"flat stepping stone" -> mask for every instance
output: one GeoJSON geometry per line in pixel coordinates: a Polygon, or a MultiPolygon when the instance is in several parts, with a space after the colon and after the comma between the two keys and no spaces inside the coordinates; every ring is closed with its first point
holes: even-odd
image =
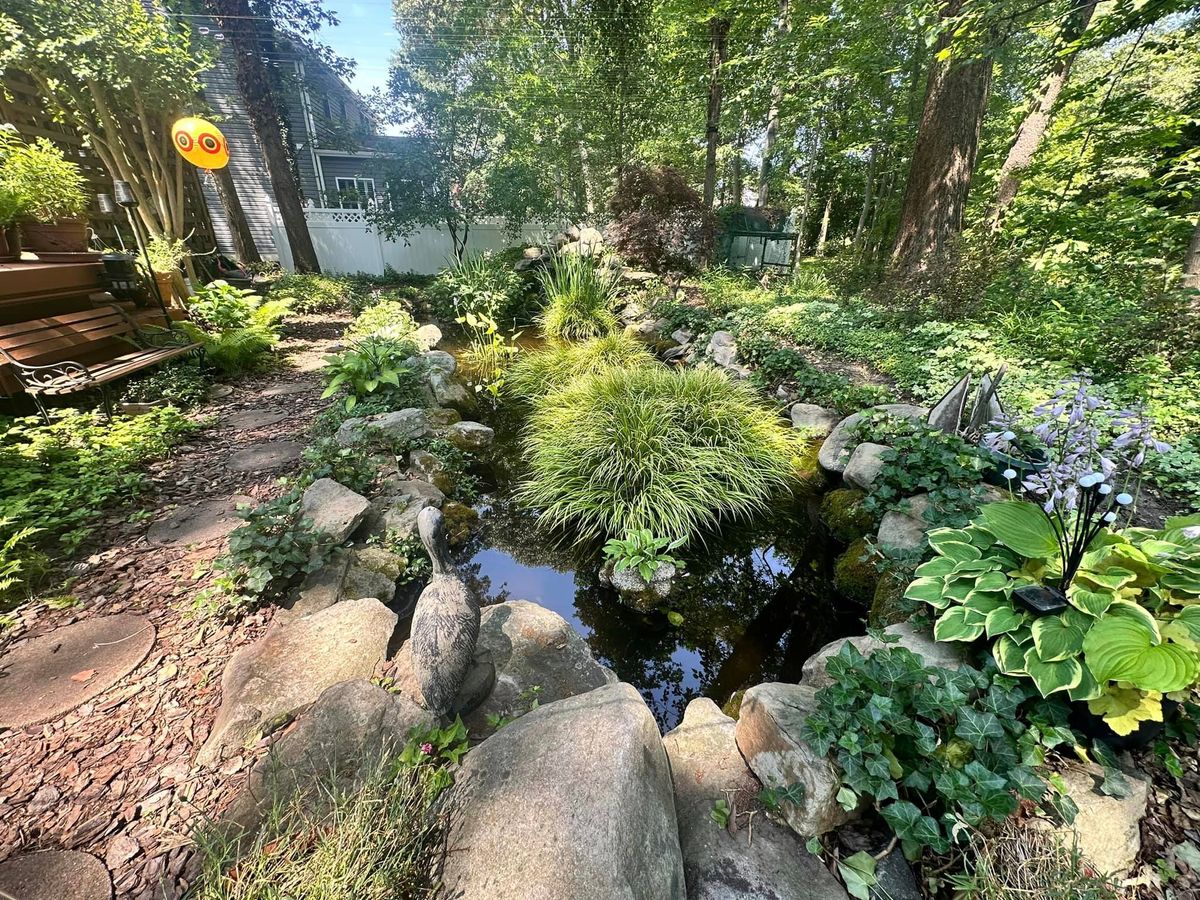
{"type": "Polygon", "coordinates": [[[294,464],[300,460],[303,446],[296,442],[286,441],[264,443],[232,453],[227,464],[232,471],[247,472],[268,471],[294,464]]]}
{"type": "Polygon", "coordinates": [[[251,409],[236,413],[227,417],[224,421],[224,425],[231,430],[239,432],[259,430],[282,421],[288,417],[288,413],[259,409],[251,409]]]}
{"type": "Polygon", "coordinates": [[[209,500],[176,509],[170,515],[152,524],[147,533],[147,540],[153,544],[163,546],[182,546],[200,544],[222,539],[243,522],[235,515],[238,505],[256,505],[253,497],[237,495],[227,500],[209,500]]]}
{"type": "Polygon", "coordinates": [[[310,383],[302,382],[300,383],[292,383],[274,386],[263,390],[260,395],[263,397],[272,397],[285,396],[312,392],[316,386],[310,383]]]}
{"type": "Polygon", "coordinates": [[[155,630],[146,618],[128,613],[111,616],[85,619],[36,638],[0,657],[0,727],[18,728],[55,719],[101,693],[131,672],[144,660],[155,640],[155,630]]]}
{"type": "Polygon", "coordinates": [[[112,894],[111,878],[105,866],[90,854],[74,851],[51,850],[22,855],[0,863],[0,896],[8,896],[16,900],[111,900],[112,894]]]}

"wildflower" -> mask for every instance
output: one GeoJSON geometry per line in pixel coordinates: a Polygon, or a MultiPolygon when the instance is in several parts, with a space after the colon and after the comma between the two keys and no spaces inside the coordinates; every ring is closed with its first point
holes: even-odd
{"type": "Polygon", "coordinates": [[[428,755],[432,755],[434,749],[432,743],[428,742],[420,744],[420,750],[422,754],[428,755]]]}

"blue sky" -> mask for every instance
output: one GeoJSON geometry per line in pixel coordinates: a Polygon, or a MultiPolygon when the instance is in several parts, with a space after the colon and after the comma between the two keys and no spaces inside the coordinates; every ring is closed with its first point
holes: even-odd
{"type": "Polygon", "coordinates": [[[326,6],[336,13],[340,21],[339,25],[322,31],[321,36],[338,54],[356,60],[355,75],[350,81],[352,87],[365,94],[386,84],[388,63],[397,42],[390,1],[384,0],[332,0],[326,6]]]}

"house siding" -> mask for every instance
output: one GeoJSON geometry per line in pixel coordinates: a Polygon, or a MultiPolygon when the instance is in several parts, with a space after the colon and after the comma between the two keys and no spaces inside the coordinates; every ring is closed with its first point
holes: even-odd
{"type": "MultiPolygon", "coordinates": [[[[244,211],[250,231],[260,254],[267,258],[278,257],[272,225],[276,217],[274,197],[261,148],[252,128],[236,82],[231,45],[223,44],[214,68],[203,75],[203,95],[228,142],[230,155],[229,170],[244,211]]],[[[209,210],[218,246],[227,255],[235,252],[229,223],[211,176],[203,176],[201,181],[205,202],[209,210]]]]}

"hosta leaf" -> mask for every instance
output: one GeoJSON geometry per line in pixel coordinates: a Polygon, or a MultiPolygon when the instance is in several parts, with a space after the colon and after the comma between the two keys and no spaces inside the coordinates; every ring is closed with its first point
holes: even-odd
{"type": "Polygon", "coordinates": [[[1135,573],[1119,567],[1107,568],[1103,573],[1087,571],[1082,571],[1077,575],[1077,580],[1085,584],[1115,592],[1138,578],[1135,573]]]}
{"type": "Polygon", "coordinates": [[[934,577],[941,578],[952,573],[955,567],[955,561],[944,557],[936,557],[917,567],[913,574],[919,578],[923,578],[934,577]]]}
{"type": "Polygon", "coordinates": [[[1139,689],[1166,692],[1184,689],[1195,680],[1197,669],[1195,657],[1186,647],[1171,643],[1162,643],[1158,633],[1145,627],[1144,623],[1133,617],[1109,615],[1095,624],[1086,637],[1083,648],[1087,665],[1098,682],[1116,681],[1129,682],[1139,689]]]}
{"type": "Polygon", "coordinates": [[[1003,674],[1011,676],[1019,676],[1026,675],[1025,664],[1025,648],[1021,647],[1010,635],[1004,634],[993,646],[993,656],[999,669],[1003,674]]]}
{"type": "Polygon", "coordinates": [[[951,603],[951,598],[944,595],[944,583],[941,578],[921,577],[913,581],[906,590],[904,596],[907,599],[922,601],[942,610],[951,603]]]}
{"type": "Polygon", "coordinates": [[[1076,686],[1068,690],[1068,696],[1073,701],[1081,701],[1090,700],[1100,695],[1102,691],[1101,687],[1094,677],[1086,664],[1082,668],[1082,677],[1076,686]]]}
{"type": "Polygon", "coordinates": [[[974,590],[966,598],[964,602],[965,607],[985,615],[998,608],[1012,606],[1003,593],[991,593],[974,590]]]}
{"type": "Polygon", "coordinates": [[[1067,594],[1068,600],[1075,608],[1093,617],[1099,617],[1105,613],[1111,604],[1116,598],[1115,594],[1106,590],[1091,590],[1076,583],[1073,583],[1067,594]]]}
{"type": "MultiPolygon", "coordinates": [[[[994,637],[1000,635],[1006,635],[1020,628],[1026,619],[1026,614],[1016,609],[1009,603],[989,611],[985,620],[985,629],[988,637],[994,637]]],[[[1023,663],[1023,651],[1020,659],[1023,663]]]]}
{"type": "Polygon", "coordinates": [[[966,562],[981,559],[982,555],[980,549],[968,543],[949,541],[938,545],[938,552],[945,557],[958,562],[966,562]]]}
{"type": "Polygon", "coordinates": [[[1025,670],[1043,697],[1048,697],[1059,691],[1066,691],[1078,685],[1083,677],[1083,665],[1074,658],[1055,661],[1044,661],[1040,659],[1036,647],[1029,647],[1025,655],[1025,670]]]}
{"type": "Polygon", "coordinates": [[[989,572],[980,576],[977,580],[975,590],[985,592],[999,592],[1003,590],[1010,585],[1010,580],[1007,575],[1002,572],[989,572]]]}
{"type": "Polygon", "coordinates": [[[985,527],[1004,545],[1028,558],[1053,558],[1059,556],[1059,547],[1056,534],[1050,522],[1040,508],[1032,503],[1021,501],[1002,501],[983,505],[981,514],[985,527]]]}
{"type": "Polygon", "coordinates": [[[1088,702],[1089,709],[1093,714],[1102,716],[1106,724],[1118,735],[1127,735],[1138,729],[1143,721],[1162,721],[1161,694],[1154,691],[1142,691],[1132,688],[1110,686],[1100,696],[1088,702]]]}
{"type": "Polygon", "coordinates": [[[1045,663],[1054,662],[1077,656],[1081,652],[1086,630],[1061,615],[1049,615],[1036,618],[1032,625],[1032,635],[1039,659],[1045,663]]]}
{"type": "Polygon", "coordinates": [[[974,623],[969,620],[970,612],[962,607],[952,607],[940,616],[934,627],[934,636],[937,641],[974,641],[984,634],[985,628],[983,621],[979,621],[974,623]]]}

